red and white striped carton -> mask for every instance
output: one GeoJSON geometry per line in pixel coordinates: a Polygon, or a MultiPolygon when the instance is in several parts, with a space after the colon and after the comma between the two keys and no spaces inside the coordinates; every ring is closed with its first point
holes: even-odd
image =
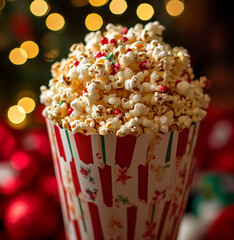
{"type": "Polygon", "coordinates": [[[58,183],[67,239],[74,240],[137,240],[147,239],[162,240],[176,240],[177,233],[185,208],[194,170],[193,155],[199,128],[199,123],[192,125],[190,129],[185,129],[180,132],[172,131],[166,134],[160,134],[154,135],[144,134],[138,137],[130,135],[123,137],[118,137],[112,134],[104,136],[97,134],[85,135],[80,133],[74,134],[66,129],[62,129],[47,120],[47,126],[49,134],[55,168],[58,183]]]}

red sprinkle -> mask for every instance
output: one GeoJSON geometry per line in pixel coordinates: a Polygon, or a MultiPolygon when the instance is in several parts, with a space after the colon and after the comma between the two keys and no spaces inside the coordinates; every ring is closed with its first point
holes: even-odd
{"type": "Polygon", "coordinates": [[[122,113],[121,110],[117,109],[114,110],[114,115],[118,115],[118,114],[122,113]]]}
{"type": "Polygon", "coordinates": [[[83,90],[82,92],[81,90],[81,96],[82,96],[89,91],[86,90],[83,90]]]}
{"type": "Polygon", "coordinates": [[[132,49],[128,48],[126,51],[126,53],[134,51],[132,49]]]}
{"type": "Polygon", "coordinates": [[[73,108],[69,108],[68,110],[68,114],[71,115],[74,110],[73,108]]]}
{"type": "Polygon", "coordinates": [[[72,63],[76,66],[80,65],[79,64],[79,60],[78,62],[77,60],[72,63]]]}
{"type": "Polygon", "coordinates": [[[102,37],[101,41],[102,45],[108,44],[108,39],[106,37],[102,37]]]}
{"type": "Polygon", "coordinates": [[[109,43],[114,45],[117,46],[117,41],[115,39],[111,39],[110,38],[109,43]]]}
{"type": "Polygon", "coordinates": [[[121,41],[123,42],[127,42],[128,40],[128,38],[123,36],[122,38],[121,36],[121,41]]]}
{"type": "Polygon", "coordinates": [[[128,32],[128,28],[126,27],[124,27],[122,31],[122,34],[126,34],[128,32]]]}
{"type": "Polygon", "coordinates": [[[120,63],[116,62],[118,63],[115,63],[113,67],[115,69],[113,70],[117,72],[120,68],[120,63]]]}
{"type": "Polygon", "coordinates": [[[95,58],[99,58],[105,56],[107,54],[104,52],[99,51],[98,53],[97,51],[97,55],[96,53],[95,58]]]}
{"type": "Polygon", "coordinates": [[[211,83],[212,84],[210,80],[207,80],[205,84],[205,86],[207,89],[211,87],[211,83]]]}
{"type": "Polygon", "coordinates": [[[140,64],[139,65],[140,69],[143,70],[147,70],[148,68],[147,64],[147,60],[142,60],[140,64]]]}
{"type": "Polygon", "coordinates": [[[169,90],[167,86],[163,85],[162,87],[161,85],[161,92],[163,93],[167,93],[169,90]]]}
{"type": "Polygon", "coordinates": [[[177,80],[175,84],[176,87],[178,84],[179,82],[180,84],[181,80],[177,80]]]}

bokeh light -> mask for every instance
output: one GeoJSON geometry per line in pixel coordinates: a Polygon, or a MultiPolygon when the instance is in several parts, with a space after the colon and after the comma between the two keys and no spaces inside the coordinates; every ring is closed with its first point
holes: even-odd
{"type": "Polygon", "coordinates": [[[30,8],[30,10],[32,13],[33,14],[36,16],[40,17],[45,15],[48,11],[49,10],[49,6],[47,2],[43,0],[35,0],[31,3],[30,8]]]}
{"type": "Polygon", "coordinates": [[[24,109],[25,113],[30,113],[34,110],[36,105],[34,100],[33,99],[28,97],[23,97],[25,98],[20,99],[17,104],[19,105],[17,106],[20,106],[24,109]]]}
{"type": "Polygon", "coordinates": [[[14,64],[16,65],[20,65],[24,64],[27,60],[27,53],[24,49],[20,48],[15,48],[10,52],[9,57],[10,61],[14,64]]]}
{"type": "Polygon", "coordinates": [[[0,11],[4,8],[5,4],[5,0],[0,0],[0,11]]]}
{"type": "Polygon", "coordinates": [[[89,2],[92,6],[99,7],[104,5],[109,1],[107,0],[89,0],[89,2]]]}
{"type": "Polygon", "coordinates": [[[166,4],[166,9],[169,15],[174,16],[179,16],[184,10],[184,3],[178,0],[169,0],[166,4]]]}
{"type": "Polygon", "coordinates": [[[22,151],[18,151],[14,153],[11,157],[10,161],[13,168],[17,170],[23,170],[29,166],[30,162],[29,156],[24,152],[22,151]]]}
{"type": "Polygon", "coordinates": [[[101,16],[95,13],[92,13],[88,15],[87,16],[85,20],[85,24],[88,30],[92,31],[96,31],[101,28],[101,27],[103,24],[103,20],[101,16]]]}
{"type": "Polygon", "coordinates": [[[109,6],[110,10],[113,14],[119,15],[125,12],[127,8],[127,2],[123,0],[112,0],[109,6]]]}
{"type": "Polygon", "coordinates": [[[138,17],[142,20],[145,21],[149,20],[150,19],[151,19],[154,14],[154,9],[151,5],[146,3],[143,3],[139,5],[136,12],[138,17]]]}
{"type": "Polygon", "coordinates": [[[26,42],[22,43],[20,47],[26,51],[27,53],[27,57],[29,58],[33,58],[37,56],[39,52],[39,48],[37,44],[35,42],[31,41],[24,41],[26,42]]]}
{"type": "Polygon", "coordinates": [[[48,62],[50,62],[54,61],[55,58],[59,56],[59,50],[57,49],[52,49],[44,51],[44,60],[48,62]]]}
{"type": "Polygon", "coordinates": [[[53,31],[57,31],[63,28],[65,23],[65,21],[62,15],[61,15],[57,13],[53,13],[49,15],[46,20],[46,25],[49,29],[53,31]]]}
{"type": "Polygon", "coordinates": [[[15,124],[18,124],[23,122],[26,117],[26,114],[24,110],[21,106],[15,105],[11,107],[10,107],[7,114],[9,121],[15,124]]]}

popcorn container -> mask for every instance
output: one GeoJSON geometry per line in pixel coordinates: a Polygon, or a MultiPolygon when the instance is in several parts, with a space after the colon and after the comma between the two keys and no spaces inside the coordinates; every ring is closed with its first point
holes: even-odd
{"type": "Polygon", "coordinates": [[[185,208],[194,170],[193,155],[199,128],[199,123],[193,124],[190,129],[186,128],[180,132],[172,131],[168,133],[154,135],[144,134],[138,137],[130,135],[121,138],[111,134],[103,136],[99,134],[84,135],[80,133],[74,134],[66,129],[62,129],[47,120],[47,124],[58,185],[67,240],[139,240],[143,239],[172,240],[176,239],[178,230],[185,208]]]}

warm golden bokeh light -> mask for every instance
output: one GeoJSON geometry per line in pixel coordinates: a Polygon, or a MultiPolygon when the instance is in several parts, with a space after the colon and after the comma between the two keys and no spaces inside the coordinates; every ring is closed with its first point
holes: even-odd
{"type": "Polygon", "coordinates": [[[125,12],[127,8],[127,2],[123,0],[112,0],[109,6],[110,10],[113,14],[119,15],[125,12]]]}
{"type": "Polygon", "coordinates": [[[37,56],[39,52],[39,48],[37,44],[35,42],[31,41],[24,41],[26,42],[22,43],[20,47],[26,51],[27,53],[27,57],[29,58],[33,58],[37,56]]]}
{"type": "Polygon", "coordinates": [[[46,20],[46,25],[49,29],[53,31],[57,31],[63,28],[65,23],[65,21],[62,15],[61,15],[57,13],[53,13],[49,15],[46,20]]]}
{"type": "Polygon", "coordinates": [[[92,13],[88,15],[87,16],[85,20],[85,24],[88,30],[92,31],[96,31],[101,28],[101,27],[103,24],[103,20],[101,16],[95,13],[92,13]]]}
{"type": "Polygon", "coordinates": [[[152,6],[151,5],[146,3],[143,3],[139,5],[136,12],[138,17],[142,20],[146,21],[150,19],[151,19],[154,14],[154,10],[152,6]]]}
{"type": "Polygon", "coordinates": [[[30,8],[30,10],[34,15],[39,17],[43,16],[48,12],[49,6],[47,2],[43,0],[35,0],[31,3],[30,8]]]}
{"type": "Polygon", "coordinates": [[[20,107],[22,106],[15,105],[11,107],[10,107],[8,111],[8,118],[10,122],[14,124],[18,124],[22,123],[25,119],[26,118],[26,114],[24,108],[20,107]]]}
{"type": "Polygon", "coordinates": [[[166,9],[169,15],[174,16],[179,16],[184,10],[184,6],[183,2],[182,2],[178,0],[169,0],[166,5],[166,9]]]}
{"type": "Polygon", "coordinates": [[[24,109],[25,113],[30,113],[34,110],[36,105],[34,100],[33,99],[28,97],[23,97],[25,98],[20,99],[17,104],[19,105],[17,106],[20,106],[24,109]]]}
{"type": "Polygon", "coordinates": [[[48,62],[50,62],[54,61],[55,58],[58,57],[59,53],[59,50],[57,49],[51,49],[47,51],[44,51],[44,60],[48,62]]]}
{"type": "Polygon", "coordinates": [[[10,52],[9,57],[10,61],[14,64],[16,65],[20,65],[24,64],[27,60],[27,53],[24,49],[20,48],[15,48],[10,52]]]}
{"type": "Polygon", "coordinates": [[[109,0],[89,0],[89,3],[93,6],[97,7],[105,5],[108,1],[109,0]]]}

